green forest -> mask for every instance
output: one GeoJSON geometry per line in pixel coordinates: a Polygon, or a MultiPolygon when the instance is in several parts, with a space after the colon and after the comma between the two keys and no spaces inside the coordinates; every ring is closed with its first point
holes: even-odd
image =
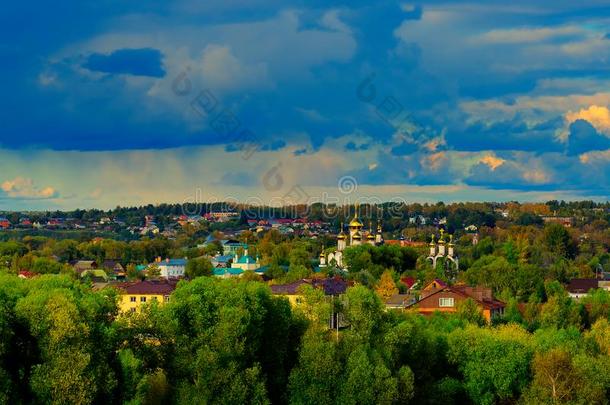
{"type": "Polygon", "coordinates": [[[293,311],[286,299],[272,296],[268,286],[257,281],[217,280],[204,276],[180,283],[169,304],[162,306],[150,305],[141,312],[117,317],[116,292],[110,287],[97,292],[67,276],[47,275],[28,280],[6,275],[0,276],[0,403],[25,403],[232,404],[237,403],[278,404],[505,403],[571,403],[576,404],[607,403],[610,386],[610,324],[608,320],[609,294],[601,290],[588,301],[589,310],[573,302],[557,282],[546,283],[546,304],[528,304],[523,317],[514,305],[491,325],[485,325],[476,309],[465,305],[454,315],[437,315],[427,318],[406,312],[386,311],[377,293],[363,286],[351,287],[340,300],[329,300],[317,289],[304,290],[305,303],[293,311]],[[328,329],[328,319],[335,310],[343,314],[349,326],[338,331],[328,329]]]}
{"type": "MultiPolygon", "coordinates": [[[[236,404],[604,404],[610,402],[610,293],[599,288],[577,301],[569,296],[565,287],[573,278],[590,278],[610,270],[610,225],[606,211],[582,211],[572,227],[541,222],[539,214],[520,210],[503,219],[487,207],[454,205],[435,209],[448,210],[448,225],[455,223],[454,241],[460,262],[457,274],[448,275],[442,263],[434,269],[425,258],[431,234],[439,231],[433,225],[403,226],[403,220],[383,222],[385,239],[402,237],[421,244],[407,247],[388,244],[379,246],[361,245],[344,250],[348,272],[328,267],[316,273],[316,258],[337,246],[333,235],[283,235],[275,230],[260,232],[245,230],[234,237],[249,244],[250,254],[260,256],[261,263],[269,267],[264,281],[255,274],[224,280],[210,277],[210,259],[221,250],[217,243],[199,247],[205,235],[223,236],[207,224],[182,226],[174,239],[145,237],[130,241],[106,238],[56,238],[46,235],[8,234],[0,244],[0,404],[236,404]],[[94,289],[90,280],[79,277],[69,262],[76,260],[115,260],[123,264],[131,281],[155,276],[136,272],[135,265],[151,263],[157,257],[187,257],[187,279],[180,281],[167,305],[145,304],[140,312],[119,315],[119,291],[113,287],[94,289]],[[412,277],[422,286],[435,279],[491,288],[495,297],[507,304],[504,313],[487,324],[475,304],[468,300],[453,314],[435,314],[426,318],[413,311],[387,309],[383,299],[405,289],[402,277],[412,277]],[[292,307],[286,298],[272,294],[270,285],[290,282],[307,277],[340,276],[351,284],[344,295],[329,297],[320,290],[304,286],[302,304],[292,307]],[[338,314],[344,319],[339,330],[328,328],[330,318],[338,314]],[[478,228],[478,244],[463,227],[473,222],[478,228]],[[17,275],[25,269],[34,276],[23,280],[17,275]],[[484,225],[486,217],[493,217],[493,226],[484,225]]],[[[580,208],[557,206],[575,215],[580,208]]]]}

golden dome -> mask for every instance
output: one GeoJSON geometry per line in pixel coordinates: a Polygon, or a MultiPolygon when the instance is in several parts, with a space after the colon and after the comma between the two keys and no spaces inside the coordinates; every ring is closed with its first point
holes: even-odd
{"type": "Polygon", "coordinates": [[[362,238],[361,233],[358,231],[357,231],[353,234],[352,239],[358,239],[358,240],[362,238]]]}
{"type": "Polygon", "coordinates": [[[361,228],[364,226],[358,219],[356,215],[349,224],[349,227],[352,228],[361,228]]]}
{"type": "Polygon", "coordinates": [[[375,235],[373,233],[369,233],[367,236],[367,239],[372,240],[376,239],[375,238],[375,235]]]}

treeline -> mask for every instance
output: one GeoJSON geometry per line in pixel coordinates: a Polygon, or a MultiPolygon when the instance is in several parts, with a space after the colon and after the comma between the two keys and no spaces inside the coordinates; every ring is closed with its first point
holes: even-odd
{"type": "Polygon", "coordinates": [[[133,207],[117,207],[111,210],[87,209],[78,209],[70,211],[24,212],[0,212],[1,216],[7,217],[12,223],[17,224],[22,217],[27,217],[34,222],[57,218],[68,218],[86,221],[98,221],[105,217],[119,220],[128,226],[143,226],[145,216],[153,216],[160,227],[172,223],[174,217],[184,215],[203,215],[210,212],[227,211],[240,213],[240,217],[232,223],[244,225],[248,219],[283,218],[293,218],[306,217],[311,220],[319,220],[338,224],[352,217],[357,209],[361,217],[384,220],[392,230],[411,225],[409,218],[422,215],[429,219],[447,217],[447,226],[452,231],[473,224],[477,226],[494,226],[497,220],[507,221],[497,211],[504,211],[511,214],[510,221],[517,223],[532,220],[531,214],[541,215],[578,216],[588,221],[598,218],[608,220],[610,216],[610,203],[590,201],[549,201],[545,203],[520,203],[516,202],[498,203],[493,202],[479,203],[464,202],[446,204],[442,202],[431,204],[388,202],[372,204],[364,200],[358,205],[339,206],[319,203],[280,207],[264,206],[255,206],[234,202],[164,204],[133,207]]]}
{"type": "MultiPolygon", "coordinates": [[[[492,326],[484,326],[475,306],[464,304],[455,315],[426,318],[410,313],[385,311],[379,296],[364,286],[350,288],[342,299],[330,300],[319,290],[303,289],[303,303],[294,311],[285,299],[272,296],[268,287],[262,283],[231,280],[220,281],[205,277],[181,282],[166,306],[151,306],[128,316],[117,316],[117,293],[111,288],[96,292],[63,276],[48,275],[27,281],[3,274],[0,285],[0,403],[234,404],[257,404],[443,404],[544,403],[603,404],[610,400],[610,328],[607,305],[600,307],[587,328],[557,310],[540,310],[542,321],[529,331],[512,310],[492,326]],[[328,330],[328,322],[333,313],[341,313],[342,329],[328,330]]],[[[549,285],[547,294],[564,303],[565,293],[549,285]]]]}

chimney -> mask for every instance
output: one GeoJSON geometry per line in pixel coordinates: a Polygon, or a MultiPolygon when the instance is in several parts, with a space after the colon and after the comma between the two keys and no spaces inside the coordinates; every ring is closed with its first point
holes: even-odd
{"type": "Polygon", "coordinates": [[[477,288],[475,291],[475,296],[478,301],[482,301],[483,299],[483,291],[481,289],[477,288]]]}
{"type": "Polygon", "coordinates": [[[481,287],[467,287],[465,290],[466,294],[470,296],[472,298],[478,301],[482,301],[483,299],[483,292],[481,287]]]}

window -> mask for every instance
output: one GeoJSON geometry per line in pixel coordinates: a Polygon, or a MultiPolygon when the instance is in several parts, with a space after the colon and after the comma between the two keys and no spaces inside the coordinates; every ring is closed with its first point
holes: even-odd
{"type": "Polygon", "coordinates": [[[130,298],[130,302],[136,302],[136,297],[135,296],[131,296],[130,298]]]}
{"type": "Polygon", "coordinates": [[[439,307],[454,307],[454,298],[440,298],[439,301],[439,307]]]}
{"type": "Polygon", "coordinates": [[[130,312],[133,313],[137,312],[136,311],[136,308],[132,307],[131,309],[130,307],[130,312]]]}
{"type": "Polygon", "coordinates": [[[140,297],[140,302],[146,302],[146,298],[147,297],[144,296],[140,297]]]}
{"type": "Polygon", "coordinates": [[[170,298],[170,297],[169,295],[165,295],[164,298],[164,302],[169,302],[170,298]]]}
{"type": "Polygon", "coordinates": [[[153,296],[152,299],[152,301],[157,301],[157,297],[155,296],[153,296]]]}

